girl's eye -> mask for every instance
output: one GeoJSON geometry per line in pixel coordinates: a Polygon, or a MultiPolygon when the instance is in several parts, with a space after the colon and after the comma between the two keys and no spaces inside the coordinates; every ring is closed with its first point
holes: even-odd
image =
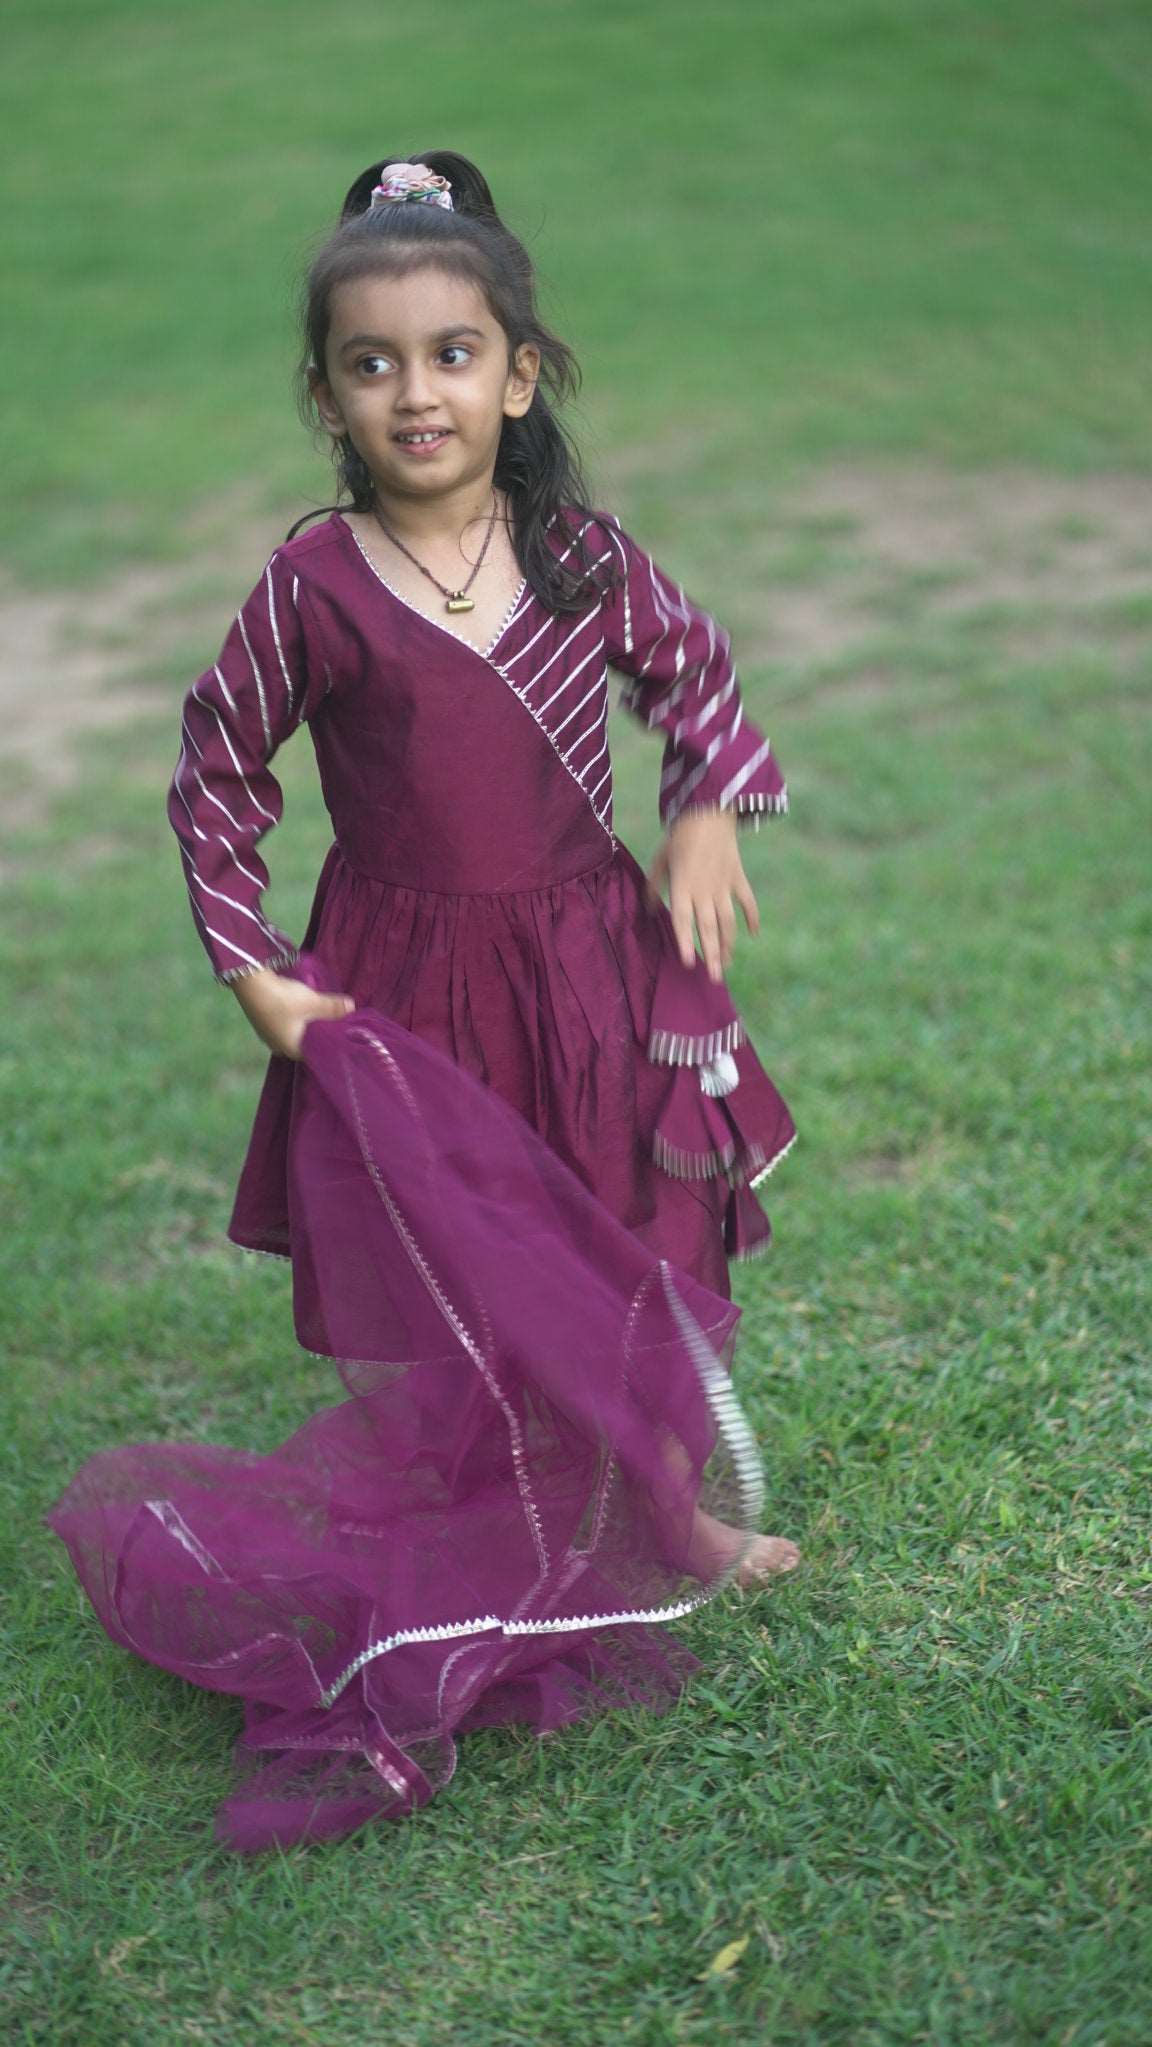
{"type": "MultiPolygon", "coordinates": [[[[471,357],[471,352],[464,344],[448,344],[440,352],[441,356],[451,354],[462,356],[466,358],[471,357]]],[[[365,371],[367,364],[387,362],[391,359],[378,355],[372,355],[360,358],[357,367],[365,371]]]]}

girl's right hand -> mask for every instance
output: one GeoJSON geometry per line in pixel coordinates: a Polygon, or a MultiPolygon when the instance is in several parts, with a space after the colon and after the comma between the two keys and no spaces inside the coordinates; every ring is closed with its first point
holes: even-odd
{"type": "Polygon", "coordinates": [[[271,1051],[294,1060],[301,1058],[301,1043],[306,1025],[313,1019],[343,1017],[357,1007],[355,1000],[346,994],[321,993],[301,981],[270,968],[261,968],[239,977],[229,984],[257,1034],[271,1051]]]}

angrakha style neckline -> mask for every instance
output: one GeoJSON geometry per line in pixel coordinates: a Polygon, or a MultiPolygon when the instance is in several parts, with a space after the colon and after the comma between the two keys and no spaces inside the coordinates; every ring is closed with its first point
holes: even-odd
{"type": "Polygon", "coordinates": [[[485,648],[480,648],[467,637],[424,612],[391,584],[342,514],[337,511],[332,514],[333,524],[347,534],[374,577],[406,609],[452,639],[466,645],[482,659],[490,661],[509,631],[528,586],[527,576],[523,577],[512,601],[494,637],[485,648]]]}

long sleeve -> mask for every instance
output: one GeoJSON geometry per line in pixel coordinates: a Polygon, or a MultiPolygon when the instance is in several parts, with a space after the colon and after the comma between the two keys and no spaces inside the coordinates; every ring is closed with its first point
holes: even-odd
{"type": "Polygon", "coordinates": [[[763,817],[788,811],[787,784],[767,738],[745,715],[729,637],[712,616],[692,603],[681,589],[623,529],[613,514],[598,513],[626,579],[602,604],[607,660],[624,674],[618,704],[649,727],[665,732],[658,815],[666,828],[685,810],[734,809],[738,824],[758,829],[763,817]]]}
{"type": "Polygon", "coordinates": [[[196,680],[183,701],[181,751],[167,795],[167,815],[179,844],[194,922],[219,982],[226,983],[259,967],[290,963],[298,949],[264,914],[261,901],[270,879],[256,844],[280,821],[284,797],[268,764],[284,740],[317,709],[331,683],[325,662],[310,647],[304,619],[306,596],[288,560],[277,550],[236,615],[217,661],[196,680]]]}

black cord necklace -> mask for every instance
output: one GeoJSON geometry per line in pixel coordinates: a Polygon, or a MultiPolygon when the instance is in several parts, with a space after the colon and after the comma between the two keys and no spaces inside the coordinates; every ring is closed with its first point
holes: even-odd
{"type": "Polygon", "coordinates": [[[450,613],[466,612],[474,608],[474,600],[466,594],[483,563],[493,531],[498,509],[498,498],[493,490],[493,503],[483,544],[478,558],[465,584],[454,592],[443,585],[396,535],[390,532],[380,515],[374,495],[372,506],[373,513],[381,529],[436,586],[446,598],[446,610],[450,613]]]}

